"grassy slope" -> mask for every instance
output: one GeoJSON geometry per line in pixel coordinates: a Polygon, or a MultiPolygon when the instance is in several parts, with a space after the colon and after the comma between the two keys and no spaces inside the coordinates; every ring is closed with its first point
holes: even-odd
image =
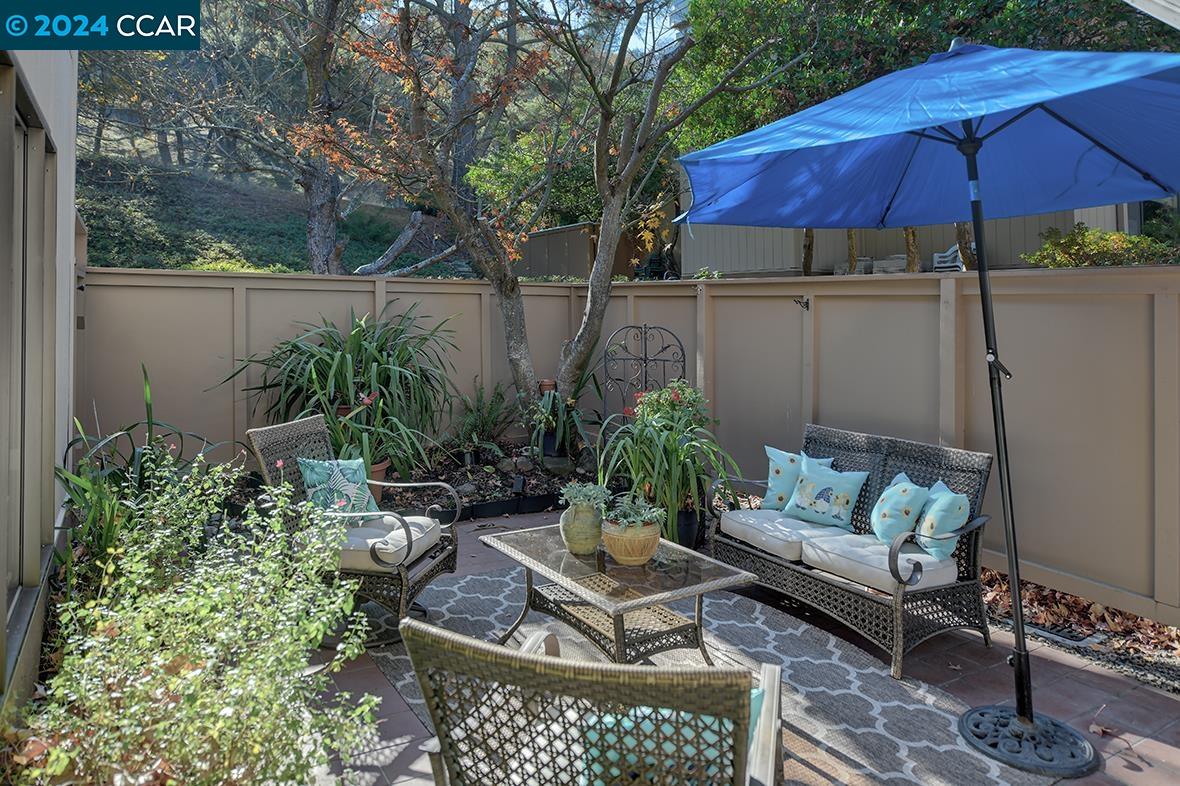
{"type": "MultiPolygon", "coordinates": [[[[127,159],[105,158],[79,161],[77,205],[89,231],[89,264],[100,266],[158,268],[210,267],[216,269],[284,272],[306,270],[304,200],[300,193],[146,166],[127,159]]],[[[352,214],[343,229],[351,237],[343,257],[348,270],[379,257],[397,235],[406,220],[405,211],[364,206],[352,214]]]]}

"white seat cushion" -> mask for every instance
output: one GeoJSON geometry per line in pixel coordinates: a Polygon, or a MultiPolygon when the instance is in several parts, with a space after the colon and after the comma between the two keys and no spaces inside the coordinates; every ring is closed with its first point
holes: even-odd
{"type": "Polygon", "coordinates": [[[766,509],[748,510],[727,511],[722,514],[720,528],[728,535],[788,561],[799,561],[801,557],[801,544],[808,539],[824,538],[846,534],[847,530],[836,527],[811,523],[785,516],[781,511],[766,509]]]}
{"type": "Polygon", "coordinates": [[[378,550],[381,558],[392,563],[409,565],[438,543],[441,536],[441,528],[438,521],[424,516],[405,516],[412,534],[412,542],[407,554],[405,533],[400,523],[393,516],[384,516],[376,518],[364,520],[361,526],[347,528],[346,539],[341,551],[340,569],[369,572],[378,571],[385,572],[389,569],[374,562],[370,550],[372,543],[380,543],[378,550]]]}
{"type": "MultiPolygon", "coordinates": [[[[888,558],[890,546],[878,540],[874,535],[846,533],[835,537],[809,540],[802,545],[802,560],[806,564],[849,580],[854,583],[892,593],[897,585],[890,572],[888,558]]],[[[958,569],[956,561],[952,559],[939,560],[929,555],[913,543],[906,543],[902,548],[898,565],[903,576],[908,576],[911,562],[920,562],[923,569],[920,581],[910,589],[928,589],[957,581],[958,569]]]]}

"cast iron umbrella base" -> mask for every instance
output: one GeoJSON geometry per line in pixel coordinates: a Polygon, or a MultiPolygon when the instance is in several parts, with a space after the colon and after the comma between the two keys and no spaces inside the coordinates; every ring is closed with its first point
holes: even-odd
{"type": "Polygon", "coordinates": [[[1020,718],[1014,706],[993,705],[972,708],[959,718],[959,731],[968,744],[985,755],[1011,767],[1041,775],[1054,777],[1079,778],[1093,773],[1099,768],[1100,758],[1092,745],[1078,732],[1071,727],[1053,718],[1037,713],[1031,723],[1020,718]]]}

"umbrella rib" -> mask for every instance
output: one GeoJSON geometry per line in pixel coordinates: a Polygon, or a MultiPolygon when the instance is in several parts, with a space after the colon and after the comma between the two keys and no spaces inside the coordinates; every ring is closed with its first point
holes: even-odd
{"type": "MultiPolygon", "coordinates": [[[[1037,109],[1042,107],[1040,103],[1031,105],[985,134],[980,139],[981,142],[985,141],[1037,109]]],[[[980,125],[982,127],[982,119],[980,125]]]]}
{"type": "Polygon", "coordinates": [[[957,144],[958,140],[953,141],[942,137],[934,136],[923,131],[908,131],[907,134],[918,137],[945,144],[957,144]]]}
{"type": "Polygon", "coordinates": [[[1085,138],[1105,153],[1133,170],[1146,180],[1150,181],[1168,194],[1176,193],[1177,189],[1171,188],[1160,181],[1147,171],[1133,163],[1057,112],[1042,103],[1036,106],[1048,115],[1085,138]]]}
{"type": "Polygon", "coordinates": [[[914,133],[915,139],[915,143],[898,179],[897,183],[884,210],[878,223],[878,227],[885,228],[885,222],[902,185],[918,149],[923,138],[929,138],[939,142],[946,141],[935,137],[931,137],[921,133],[914,133]]]}

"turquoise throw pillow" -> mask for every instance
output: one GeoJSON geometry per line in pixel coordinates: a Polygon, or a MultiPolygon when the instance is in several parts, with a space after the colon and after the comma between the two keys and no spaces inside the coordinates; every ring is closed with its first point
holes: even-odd
{"type": "MultiPolygon", "coordinates": [[[[722,752],[719,747],[723,736],[731,734],[734,724],[728,719],[703,714],[697,720],[691,713],[664,708],[638,706],[624,715],[610,714],[589,717],[582,736],[587,773],[580,781],[584,786],[601,786],[622,782],[653,782],[680,758],[680,752],[686,747],[699,745],[704,758],[716,760],[721,758],[722,752]],[[658,752],[654,747],[651,739],[658,725],[663,740],[658,752]]],[[[761,712],[765,694],[761,687],[750,691],[750,717],[747,747],[752,744],[757,720],[761,712]]],[[[720,774],[715,766],[702,773],[701,780],[690,783],[711,783],[720,774]]]]}
{"type": "Polygon", "coordinates": [[[790,516],[814,523],[836,526],[852,530],[851,515],[862,488],[868,476],[868,472],[839,472],[804,455],[799,479],[784,512],[790,516]]]}
{"type": "Polygon", "coordinates": [[[916,540],[919,546],[929,554],[938,559],[946,559],[950,557],[958,542],[958,537],[942,540],[933,540],[922,535],[940,535],[957,529],[966,524],[970,513],[970,502],[966,495],[953,493],[942,481],[938,481],[930,490],[929,498],[920,516],[916,540]]]}
{"type": "MultiPolygon", "coordinates": [[[[784,510],[797,482],[801,469],[802,461],[806,454],[795,454],[768,446],[764,447],[769,460],[768,479],[768,490],[762,501],[762,509],[784,510]]],[[[823,466],[829,467],[832,465],[832,458],[812,459],[823,466]]]]}
{"type": "Polygon", "coordinates": [[[335,512],[346,513],[381,512],[368,488],[365,463],[362,459],[322,461],[298,458],[299,467],[304,483],[308,500],[318,507],[335,512]]]}
{"type": "Polygon", "coordinates": [[[918,523],[919,516],[930,494],[930,490],[911,482],[906,473],[899,473],[884,491],[874,506],[870,518],[870,525],[877,538],[884,543],[890,544],[898,535],[913,531],[918,523]]]}

